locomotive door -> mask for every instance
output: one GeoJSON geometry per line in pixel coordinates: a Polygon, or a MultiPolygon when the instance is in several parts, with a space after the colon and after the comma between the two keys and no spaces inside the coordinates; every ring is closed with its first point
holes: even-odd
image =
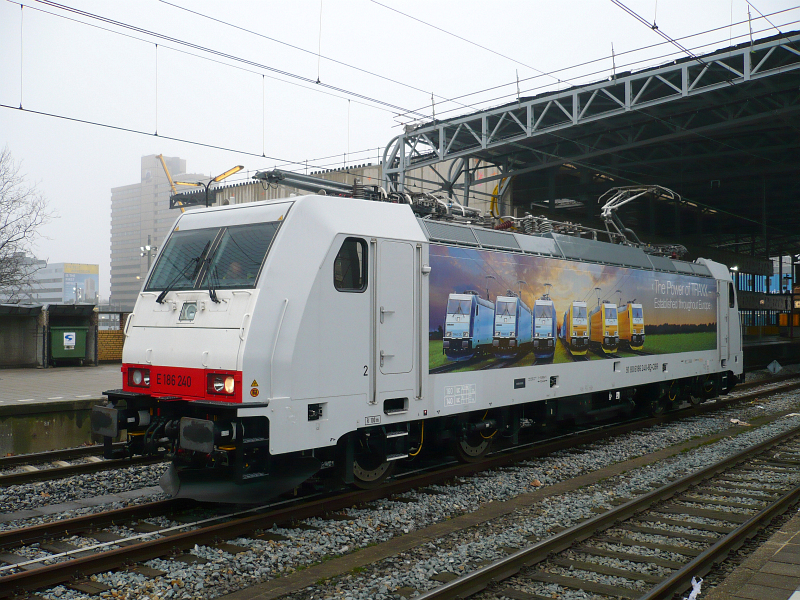
{"type": "Polygon", "coordinates": [[[416,325],[414,295],[415,286],[414,277],[414,248],[410,243],[381,240],[379,246],[376,282],[377,286],[374,314],[376,331],[375,363],[376,363],[375,398],[387,397],[383,392],[405,392],[414,388],[414,376],[413,369],[415,329],[416,325]]]}
{"type": "Polygon", "coordinates": [[[717,312],[719,324],[719,346],[720,358],[724,360],[728,358],[728,350],[730,330],[729,315],[729,296],[730,290],[724,285],[717,282],[718,292],[717,296],[718,300],[718,308],[717,312]]]}

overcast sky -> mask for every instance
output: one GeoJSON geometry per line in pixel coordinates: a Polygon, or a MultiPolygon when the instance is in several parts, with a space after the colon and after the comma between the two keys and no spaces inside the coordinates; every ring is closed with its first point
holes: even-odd
{"type": "MultiPolygon", "coordinates": [[[[401,131],[401,123],[430,116],[433,93],[437,119],[505,103],[516,96],[518,83],[523,96],[607,78],[612,72],[611,45],[618,72],[666,62],[683,55],[609,0],[479,0],[307,0],[256,1],[146,0],[112,1],[66,0],[64,5],[28,0],[0,4],[0,147],[7,145],[31,182],[36,182],[58,217],[41,231],[47,237],[37,242],[37,255],[52,262],[99,263],[101,297],[109,294],[110,188],[139,182],[140,156],[161,153],[186,159],[188,171],[216,175],[239,163],[251,172],[293,162],[331,168],[347,163],[376,162],[386,144],[401,131]],[[133,132],[68,120],[60,117],[95,122],[133,132]],[[398,119],[403,111],[416,113],[398,119]]],[[[626,0],[625,5],[676,39],[695,52],[706,52],[749,39],[747,0],[626,0]]],[[[757,13],[772,14],[769,19],[784,32],[800,28],[800,7],[787,0],[752,0],[753,31],[756,39],[778,33],[757,13]]]]}

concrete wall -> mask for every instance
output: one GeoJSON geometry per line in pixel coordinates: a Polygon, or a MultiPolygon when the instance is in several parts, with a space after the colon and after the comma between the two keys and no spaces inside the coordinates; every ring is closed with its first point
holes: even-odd
{"type": "Polygon", "coordinates": [[[0,367],[13,367],[40,366],[42,357],[42,331],[36,316],[18,316],[4,315],[0,320],[0,367]]]}
{"type": "Polygon", "coordinates": [[[95,441],[91,432],[91,407],[95,404],[101,404],[103,399],[88,399],[79,401],[64,401],[56,403],[26,405],[21,415],[20,406],[0,406],[0,454],[21,454],[75,447],[95,441]]]}

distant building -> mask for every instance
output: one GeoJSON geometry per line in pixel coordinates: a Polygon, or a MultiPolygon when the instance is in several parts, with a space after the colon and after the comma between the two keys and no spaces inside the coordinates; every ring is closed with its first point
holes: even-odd
{"type": "Polygon", "coordinates": [[[42,304],[55,303],[82,303],[97,304],[98,300],[99,278],[99,265],[95,264],[63,263],[51,263],[31,257],[26,256],[21,259],[24,265],[31,273],[28,284],[14,290],[6,289],[0,291],[0,302],[13,302],[42,304]]]}
{"type": "MultiPolygon", "coordinates": [[[[148,245],[156,249],[178,216],[178,211],[169,211],[170,185],[157,154],[141,157],[141,179],[139,183],[119,187],[111,189],[111,235],[110,304],[122,310],[132,310],[148,269],[148,261],[154,257],[155,250],[142,256],[141,248],[148,245]]],[[[186,161],[179,157],[163,157],[173,180],[194,181],[208,179],[203,174],[186,174],[186,161]]]]}

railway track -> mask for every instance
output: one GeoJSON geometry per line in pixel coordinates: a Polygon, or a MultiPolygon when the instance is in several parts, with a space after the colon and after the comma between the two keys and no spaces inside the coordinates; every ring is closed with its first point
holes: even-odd
{"type": "Polygon", "coordinates": [[[228,508],[210,507],[182,500],[169,500],[70,519],[64,519],[41,525],[0,532],[0,560],[9,564],[0,567],[0,598],[9,597],[18,592],[35,590],[73,580],[77,573],[85,576],[122,567],[158,557],[169,557],[193,549],[195,545],[216,546],[222,541],[243,535],[253,536],[256,531],[289,524],[304,519],[338,513],[344,509],[484,471],[505,467],[523,461],[659,424],[715,411],[735,403],[756,399],[765,395],[800,388],[799,382],[789,384],[766,392],[762,390],[668,414],[663,417],[634,421],[561,437],[494,455],[481,463],[452,466],[406,476],[374,490],[348,490],[270,507],[259,507],[231,515],[228,508]],[[181,524],[164,527],[147,526],[135,535],[126,537],[112,527],[156,515],[171,515],[181,524]],[[54,550],[63,549],[48,556],[25,559],[25,551],[15,555],[16,549],[40,544],[37,549],[44,549],[43,540],[54,550]],[[95,545],[71,548],[58,539],[75,534],[95,540],[95,545]],[[194,520],[176,516],[181,511],[199,509],[210,513],[194,520]]]}
{"type": "MultiPolygon", "coordinates": [[[[90,445],[42,452],[25,454],[4,456],[0,457],[0,470],[18,466],[31,465],[59,461],[64,461],[102,455],[104,450],[102,445],[90,445]]],[[[124,448],[125,443],[114,443],[114,449],[124,448]]]]}
{"type": "MultiPolygon", "coordinates": [[[[37,482],[53,480],[69,477],[75,475],[93,473],[132,466],[142,466],[165,461],[162,457],[138,457],[107,460],[99,457],[103,455],[102,447],[90,447],[75,448],[50,452],[6,457],[0,460],[0,469],[6,468],[11,469],[16,468],[20,470],[0,473],[0,488],[37,482]],[[67,460],[85,459],[85,462],[70,464],[67,460]]],[[[118,445],[124,448],[124,443],[118,445]]]]}
{"type": "Polygon", "coordinates": [[[745,541],[755,535],[773,519],[800,501],[800,479],[796,475],[790,483],[777,484],[776,474],[796,474],[800,459],[800,428],[795,428],[699,471],[653,490],[610,510],[419,596],[420,600],[464,599],[489,588],[482,598],[501,597],[540,600],[545,598],[522,589],[533,582],[554,584],[565,590],[581,590],[589,594],[644,600],[666,599],[691,588],[691,577],[702,577],[745,541]],[[597,557],[617,559],[619,565],[654,564],[670,572],[664,576],[631,568],[612,567],[596,561],[597,557]],[[671,553],[670,560],[637,551],[643,548],[671,553]],[[615,583],[599,583],[598,575],[615,583]],[[655,535],[660,542],[646,541],[655,535]]]}

